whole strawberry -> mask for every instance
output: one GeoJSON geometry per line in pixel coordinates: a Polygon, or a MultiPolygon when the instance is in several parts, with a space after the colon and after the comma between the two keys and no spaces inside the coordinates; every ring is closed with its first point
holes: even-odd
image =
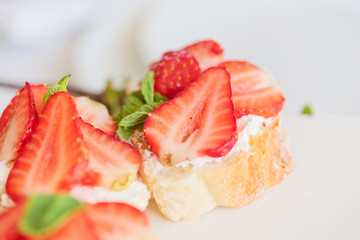
{"type": "Polygon", "coordinates": [[[150,68],[154,73],[154,78],[155,82],[154,87],[155,91],[160,93],[170,99],[171,99],[179,92],[185,89],[190,83],[194,81],[200,72],[200,69],[198,61],[187,50],[183,49],[179,51],[174,51],[168,52],[163,55],[161,60],[152,64],[150,68]]]}

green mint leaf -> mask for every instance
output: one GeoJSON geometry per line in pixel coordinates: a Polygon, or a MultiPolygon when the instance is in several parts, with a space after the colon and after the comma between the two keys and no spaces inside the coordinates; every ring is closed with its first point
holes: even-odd
{"type": "Polygon", "coordinates": [[[119,126],[126,127],[131,127],[139,124],[145,122],[146,119],[149,115],[151,111],[161,104],[160,102],[154,102],[152,103],[148,103],[142,106],[135,112],[131,114],[126,116],[120,121],[119,126]]]}
{"type": "Polygon", "coordinates": [[[53,232],[62,227],[66,220],[73,212],[78,210],[84,208],[84,204],[73,198],[67,195],[34,195],[28,200],[24,216],[20,222],[19,227],[20,232],[24,235],[32,237],[41,236],[45,236],[53,232]]]}
{"type": "Polygon", "coordinates": [[[163,102],[168,101],[168,98],[164,96],[159,93],[155,92],[154,95],[154,101],[157,102],[163,102]]]}
{"type": "Polygon", "coordinates": [[[71,74],[67,74],[69,75],[66,75],[61,79],[60,80],[57,84],[53,85],[51,85],[47,83],[46,82],[45,87],[49,89],[49,90],[44,96],[43,101],[43,105],[45,105],[48,99],[54,94],[58,92],[63,91],[67,92],[67,87],[68,81],[71,76],[71,74]]]}
{"type": "Polygon", "coordinates": [[[132,135],[136,129],[141,130],[142,132],[143,128],[143,123],[141,123],[135,126],[129,127],[125,127],[119,126],[118,129],[119,133],[126,139],[129,139],[132,135]]]}
{"type": "Polygon", "coordinates": [[[168,99],[159,93],[154,92],[154,72],[149,72],[142,82],[141,91],[136,91],[131,94],[124,99],[124,104],[115,118],[116,123],[118,123],[118,131],[123,137],[127,139],[133,134],[136,129],[140,129],[142,130],[144,122],[151,112],[153,110],[168,99]]]}
{"type": "Polygon", "coordinates": [[[153,103],[154,99],[154,72],[152,72],[150,71],[147,75],[142,82],[141,87],[141,92],[147,104],[148,103],[153,103]]]}
{"type": "Polygon", "coordinates": [[[305,107],[304,105],[303,111],[302,109],[301,114],[306,115],[313,115],[313,112],[310,106],[311,105],[306,105],[305,107]]]}

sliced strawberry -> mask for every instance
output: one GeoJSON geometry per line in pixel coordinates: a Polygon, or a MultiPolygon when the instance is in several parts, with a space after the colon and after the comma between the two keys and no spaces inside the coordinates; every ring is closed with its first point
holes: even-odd
{"type": "Polygon", "coordinates": [[[72,215],[64,226],[58,231],[51,236],[43,240],[55,240],[76,239],[97,240],[100,238],[97,238],[93,230],[94,224],[88,218],[86,214],[86,212],[82,211],[72,215]]]}
{"type": "Polygon", "coordinates": [[[16,158],[20,149],[27,138],[31,132],[34,125],[37,119],[37,115],[33,96],[32,91],[29,84],[26,83],[25,87],[19,91],[19,95],[15,96],[7,107],[4,111],[0,119],[0,161],[10,161],[16,158]]]}
{"type": "Polygon", "coordinates": [[[184,89],[192,82],[193,82],[200,72],[199,64],[195,58],[185,50],[181,50],[179,51],[174,51],[165,53],[160,61],[152,64],[151,66],[151,70],[154,71],[154,78],[155,82],[154,87],[155,91],[160,93],[170,99],[174,97],[176,94],[184,89]]]}
{"type": "Polygon", "coordinates": [[[13,207],[8,209],[4,212],[0,214],[0,239],[9,240],[21,239],[18,233],[18,223],[19,219],[23,216],[25,209],[25,202],[20,202],[15,206],[13,207]]]}
{"type": "Polygon", "coordinates": [[[185,49],[192,54],[199,63],[201,71],[202,70],[203,71],[209,68],[210,67],[216,66],[223,61],[224,56],[222,47],[216,42],[212,40],[208,40],[204,41],[198,42],[184,48],[185,49]]]}
{"type": "MultiPolygon", "coordinates": [[[[117,127],[111,116],[110,116],[106,106],[101,103],[94,101],[87,97],[76,97],[75,100],[78,113],[82,118],[86,121],[110,135],[115,136],[117,129],[117,127]]],[[[31,85],[35,101],[36,108],[38,113],[42,112],[43,106],[43,100],[45,93],[50,90],[42,84],[37,85],[31,85]]]]}
{"type": "Polygon", "coordinates": [[[65,92],[59,92],[50,97],[39,118],[37,125],[34,129],[29,141],[25,144],[20,154],[16,160],[13,168],[10,173],[6,186],[7,192],[12,199],[16,201],[29,194],[65,192],[74,184],[81,182],[86,176],[85,170],[88,163],[88,157],[85,153],[86,148],[83,143],[81,134],[76,121],[77,114],[75,105],[71,96],[65,92]]]}
{"type": "Polygon", "coordinates": [[[93,228],[96,234],[98,239],[106,240],[129,239],[154,239],[152,238],[154,236],[150,228],[149,221],[147,217],[144,213],[137,209],[129,205],[121,203],[99,203],[94,205],[89,205],[89,209],[87,213],[88,217],[94,224],[93,228]]]}
{"type": "Polygon", "coordinates": [[[115,136],[117,129],[117,127],[111,116],[110,116],[106,106],[101,103],[94,101],[87,97],[76,97],[75,100],[79,116],[85,121],[100,129],[108,134],[112,136],[115,136]]]}
{"type": "Polygon", "coordinates": [[[284,104],[285,100],[280,87],[271,82],[270,78],[267,73],[266,73],[259,68],[245,61],[229,61],[218,65],[224,67],[230,73],[233,96],[232,97],[234,104],[236,116],[239,118],[244,115],[252,114],[264,117],[271,117],[277,115],[281,110],[284,104]]]}
{"type": "Polygon", "coordinates": [[[36,108],[37,112],[40,114],[43,108],[43,100],[45,93],[49,91],[50,90],[43,85],[44,84],[41,84],[37,85],[31,85],[31,88],[33,92],[36,108]]]}
{"type": "Polygon", "coordinates": [[[129,183],[135,178],[141,163],[141,155],[130,144],[123,142],[116,138],[108,135],[99,129],[95,128],[88,123],[79,118],[78,121],[84,140],[86,146],[89,151],[89,169],[97,174],[98,177],[97,184],[106,188],[112,188],[129,183]]]}
{"type": "Polygon", "coordinates": [[[231,100],[231,93],[230,76],[223,68],[215,67],[207,70],[194,82],[186,89],[180,93],[173,99],[161,105],[151,113],[145,122],[144,127],[145,138],[151,149],[159,158],[161,162],[175,164],[182,161],[191,160],[197,157],[207,156],[214,157],[219,157],[223,156],[229,152],[236,141],[236,136],[237,130],[233,104],[231,100]]]}

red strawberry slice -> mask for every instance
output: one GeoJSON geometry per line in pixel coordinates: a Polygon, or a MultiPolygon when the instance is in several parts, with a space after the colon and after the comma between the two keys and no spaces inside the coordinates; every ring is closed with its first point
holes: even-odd
{"type": "Polygon", "coordinates": [[[49,91],[50,90],[43,85],[44,84],[40,84],[38,85],[31,85],[31,88],[33,92],[36,108],[37,112],[40,113],[41,113],[42,110],[44,105],[43,104],[43,100],[45,93],[49,91]]]}
{"type": "Polygon", "coordinates": [[[76,121],[77,114],[75,105],[71,96],[65,92],[59,92],[50,97],[39,118],[37,125],[34,129],[29,141],[25,144],[20,154],[16,160],[13,168],[10,173],[6,186],[7,193],[15,201],[20,199],[29,194],[42,193],[47,193],[66,192],[72,185],[83,181],[86,176],[86,169],[88,162],[88,158],[81,134],[76,121]]]}
{"type": "Polygon", "coordinates": [[[86,146],[89,151],[89,169],[98,175],[97,184],[106,188],[114,188],[116,191],[116,186],[120,186],[126,183],[131,183],[129,177],[133,179],[135,178],[141,163],[141,155],[130,145],[114,137],[110,136],[99,129],[95,128],[88,123],[79,118],[78,121],[84,140],[86,146]]]}
{"type": "Polygon", "coordinates": [[[201,41],[193,44],[184,48],[185,49],[192,54],[199,63],[201,71],[202,70],[203,71],[209,68],[210,67],[216,66],[223,61],[224,56],[222,47],[216,42],[212,40],[208,40],[204,41],[201,41]]]}
{"type": "MultiPolygon", "coordinates": [[[[78,113],[82,118],[86,121],[110,135],[115,136],[117,129],[117,127],[111,116],[110,116],[106,106],[98,102],[94,101],[87,97],[76,97],[75,100],[78,113]]],[[[38,113],[42,112],[43,106],[43,100],[45,93],[49,91],[42,83],[38,85],[31,85],[35,101],[36,108],[38,113]]]]}
{"type": "Polygon", "coordinates": [[[278,86],[272,83],[268,74],[263,71],[259,68],[245,61],[229,61],[218,65],[224,67],[230,73],[231,77],[232,92],[233,94],[232,98],[234,103],[235,111],[237,118],[249,114],[258,115],[264,117],[269,117],[276,116],[281,110],[285,101],[282,91],[278,86]]]}
{"type": "Polygon", "coordinates": [[[26,83],[25,87],[15,96],[7,107],[4,111],[0,119],[0,161],[10,161],[15,159],[24,142],[27,138],[31,132],[34,125],[37,119],[37,115],[33,96],[32,91],[29,84],[26,83]]]}
{"type": "Polygon", "coordinates": [[[55,240],[76,239],[97,240],[100,238],[97,238],[93,230],[93,225],[95,224],[91,222],[86,215],[85,211],[81,211],[71,216],[66,224],[58,231],[51,236],[45,239],[46,240],[55,240]]]}
{"type": "Polygon", "coordinates": [[[199,64],[195,58],[185,50],[178,51],[174,51],[165,53],[160,61],[152,64],[150,68],[154,73],[154,78],[155,82],[154,87],[155,91],[160,93],[170,99],[174,97],[176,94],[184,89],[192,82],[193,82],[200,72],[199,64]]]}
{"type": "Polygon", "coordinates": [[[15,206],[13,207],[8,209],[4,212],[0,214],[0,239],[8,240],[12,240],[19,239],[18,228],[18,220],[23,216],[25,209],[25,202],[20,202],[15,206]]]}
{"type": "Polygon", "coordinates": [[[87,214],[89,218],[94,224],[93,229],[96,234],[98,239],[106,240],[129,239],[153,239],[154,235],[150,228],[149,221],[147,217],[144,213],[137,209],[129,205],[121,203],[100,203],[93,205],[89,205],[89,210],[87,214]]]}
{"type": "Polygon", "coordinates": [[[75,100],[79,116],[85,121],[100,129],[106,133],[112,136],[115,136],[117,129],[117,127],[111,116],[110,116],[106,106],[98,102],[94,101],[87,97],[76,97],[75,100]]]}
{"type": "Polygon", "coordinates": [[[166,164],[170,162],[173,164],[203,156],[218,157],[223,156],[229,152],[236,141],[236,136],[237,130],[233,104],[231,100],[231,93],[230,76],[223,68],[215,67],[207,70],[200,75],[198,79],[194,82],[185,90],[180,93],[173,99],[161,105],[151,113],[151,114],[146,120],[144,126],[144,132],[147,143],[151,146],[151,150],[159,157],[160,161],[166,164]]]}

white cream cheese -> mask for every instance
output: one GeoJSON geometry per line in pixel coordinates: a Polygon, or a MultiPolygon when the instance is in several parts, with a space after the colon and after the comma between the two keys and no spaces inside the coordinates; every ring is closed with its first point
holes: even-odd
{"type": "Polygon", "coordinates": [[[0,193],[4,193],[5,191],[5,186],[9,173],[11,169],[12,168],[7,165],[6,166],[6,161],[0,161],[0,193]]]}
{"type": "Polygon", "coordinates": [[[94,186],[96,187],[90,186],[83,186],[79,185],[72,188],[70,195],[80,200],[81,201],[89,203],[94,204],[98,202],[121,202],[129,204],[143,211],[147,206],[149,200],[151,196],[146,186],[141,181],[136,179],[128,188],[122,191],[113,191],[102,187],[94,186]]]}
{"type": "Polygon", "coordinates": [[[0,207],[10,207],[14,205],[13,201],[11,200],[5,192],[6,192],[5,189],[6,182],[11,169],[6,163],[6,161],[1,161],[0,164],[0,207]]]}
{"type": "MultiPolygon", "coordinates": [[[[273,120],[273,118],[264,118],[260,116],[252,115],[248,115],[242,117],[237,120],[238,136],[237,140],[231,151],[226,155],[230,155],[237,152],[244,151],[246,152],[250,150],[251,147],[249,141],[251,136],[255,136],[266,128],[273,120]]],[[[211,157],[200,157],[187,161],[183,161],[173,166],[176,167],[187,167],[190,165],[198,167],[201,167],[208,163],[213,162],[220,162],[224,157],[215,158],[211,157]]],[[[153,165],[145,169],[152,169],[156,171],[162,170],[163,166],[158,160],[156,156],[149,151],[145,150],[145,158],[144,164],[149,165],[153,165]]]]}

